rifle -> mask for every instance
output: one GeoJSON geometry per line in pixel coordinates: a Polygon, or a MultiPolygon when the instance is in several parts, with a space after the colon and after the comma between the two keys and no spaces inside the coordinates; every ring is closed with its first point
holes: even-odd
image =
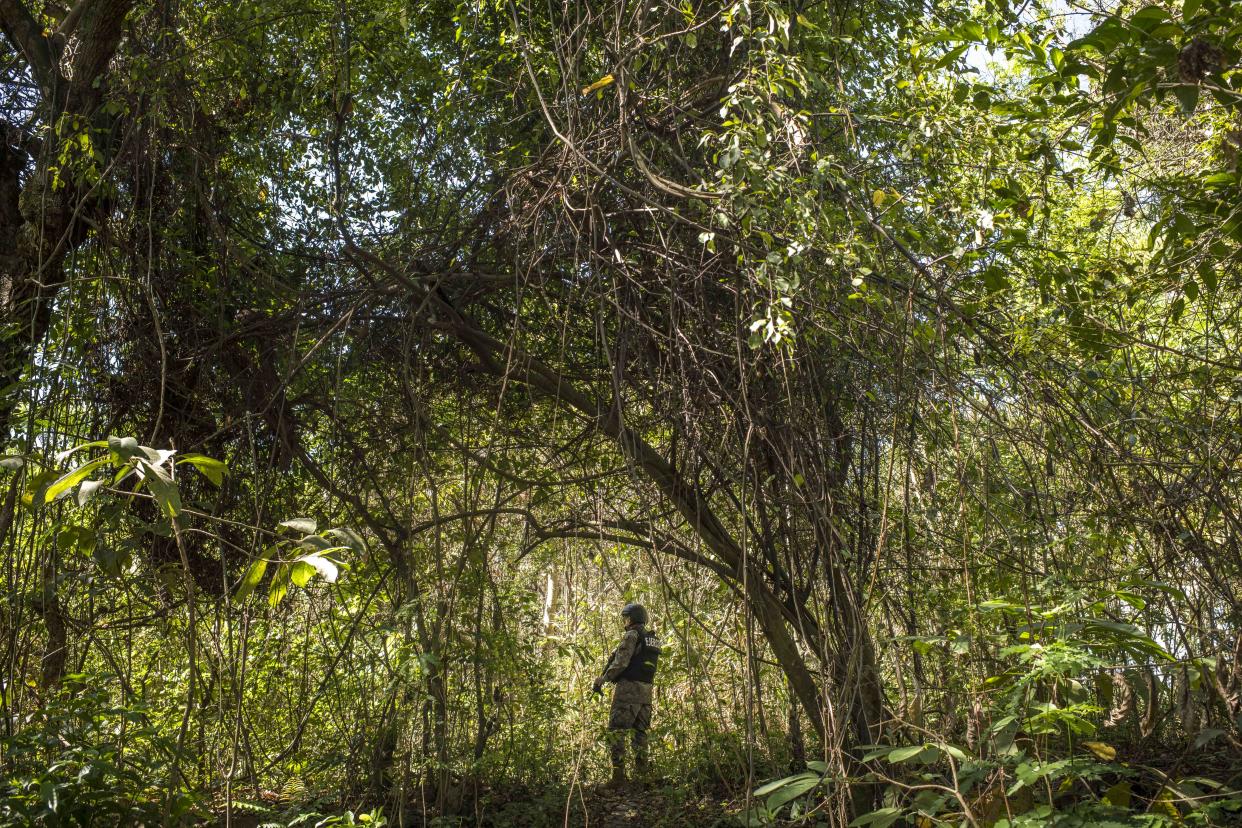
{"type": "MultiPolygon", "coordinates": [[[[615,649],[614,652],[607,657],[605,663],[604,667],[600,674],[603,675],[611,664],[613,656],[615,655],[615,649]]],[[[603,696],[602,686],[593,690],[596,695],[603,696]]]]}

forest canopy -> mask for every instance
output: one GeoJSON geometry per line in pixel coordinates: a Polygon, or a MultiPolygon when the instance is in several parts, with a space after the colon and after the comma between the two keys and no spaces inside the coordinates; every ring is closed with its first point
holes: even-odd
{"type": "Polygon", "coordinates": [[[1242,15],[1226,0],[1028,0],[703,1],[171,0],[0,0],[0,715],[0,825],[531,825],[1122,826],[1229,825],[1242,818],[1242,176],[1242,15]],[[646,769],[626,787],[606,786],[608,705],[590,692],[623,632],[621,607],[641,602],[662,641],[646,769]]]}

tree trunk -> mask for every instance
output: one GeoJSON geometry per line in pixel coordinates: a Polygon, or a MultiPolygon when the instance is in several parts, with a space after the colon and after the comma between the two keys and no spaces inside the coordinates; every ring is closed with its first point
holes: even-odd
{"type": "Polygon", "coordinates": [[[108,66],[124,33],[125,20],[134,0],[81,0],[64,25],[70,29],[50,38],[20,0],[0,0],[0,28],[15,52],[21,55],[40,89],[41,137],[23,125],[3,123],[5,134],[0,141],[0,436],[6,437],[17,400],[14,390],[50,325],[52,303],[65,278],[64,265],[67,254],[81,245],[88,233],[88,225],[82,218],[95,218],[103,202],[99,180],[114,148],[110,145],[114,116],[101,114],[108,66]],[[77,40],[69,73],[62,75],[61,56],[64,40],[73,32],[77,40]],[[82,141],[93,153],[64,148],[81,146],[82,141]]]}

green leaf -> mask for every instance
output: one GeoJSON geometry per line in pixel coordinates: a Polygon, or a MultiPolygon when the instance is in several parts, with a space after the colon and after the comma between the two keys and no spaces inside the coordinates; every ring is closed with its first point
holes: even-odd
{"type": "Polygon", "coordinates": [[[273,576],[269,586],[268,603],[273,608],[279,605],[287,594],[291,568],[288,563],[281,563],[277,568],[273,576]]]}
{"type": "Polygon", "coordinates": [[[315,568],[322,577],[330,583],[336,582],[339,574],[339,568],[333,561],[321,555],[312,555],[301,559],[305,562],[315,568]]]}
{"type": "Polygon", "coordinates": [[[790,802],[816,788],[820,783],[822,778],[816,774],[805,774],[769,797],[766,804],[768,808],[774,812],[778,811],[790,802]]]}
{"type": "Polygon", "coordinates": [[[45,469],[27,480],[26,489],[21,498],[23,504],[27,506],[41,505],[45,502],[43,497],[46,487],[56,480],[57,476],[56,472],[49,469],[45,469]]]}
{"type": "Polygon", "coordinates": [[[290,572],[290,579],[293,584],[303,589],[314,576],[317,571],[316,567],[308,563],[306,559],[299,559],[293,563],[290,572]]]}
{"type": "Polygon", "coordinates": [[[182,510],[178,486],[164,469],[143,459],[138,459],[137,464],[142,477],[144,484],[160,506],[163,513],[170,519],[175,518],[182,510]]]}
{"type": "Polygon", "coordinates": [[[1106,802],[1113,807],[1122,808],[1129,808],[1131,804],[1131,784],[1127,781],[1122,781],[1115,784],[1106,791],[1102,798],[1106,802]]]}
{"type": "Polygon", "coordinates": [[[315,534],[307,534],[299,542],[300,546],[309,551],[322,552],[333,548],[331,542],[319,535],[315,534]]]}
{"type": "Polygon", "coordinates": [[[919,755],[924,750],[924,746],[920,745],[918,746],[909,746],[897,748],[890,751],[887,757],[890,762],[899,763],[907,761],[919,755]]]}
{"type": "Polygon", "coordinates": [[[1193,746],[1196,750],[1208,744],[1224,734],[1225,731],[1215,728],[1205,728],[1196,737],[1193,742],[1193,746]]]}
{"type": "Polygon", "coordinates": [[[944,55],[933,65],[933,69],[941,69],[953,63],[957,60],[969,49],[971,44],[967,43],[963,43],[949,51],[944,55]]]}
{"type": "Polygon", "coordinates": [[[1017,717],[1013,715],[1009,715],[1000,719],[993,723],[989,729],[989,733],[997,733],[1016,721],[1017,717]]]}
{"type": "Polygon", "coordinates": [[[1128,33],[1124,25],[1114,18],[1108,18],[1094,30],[1083,37],[1071,42],[1067,47],[1067,51],[1076,51],[1086,48],[1090,48],[1105,56],[1128,38],[1128,33]]]}
{"type": "Polygon", "coordinates": [[[1132,27],[1142,32],[1150,32],[1158,25],[1168,19],[1168,14],[1165,9],[1157,5],[1149,5],[1132,15],[1129,22],[1132,27]]]}
{"type": "Polygon", "coordinates": [[[975,21],[969,21],[962,24],[959,28],[960,36],[964,39],[975,41],[980,41],[984,40],[984,33],[983,26],[979,23],[975,21]]]}
{"type": "Polygon", "coordinates": [[[266,558],[260,557],[251,564],[246,573],[234,596],[234,601],[239,602],[245,600],[254,590],[260,582],[267,569],[268,563],[266,558]]]}
{"type": "Polygon", "coordinates": [[[1197,106],[1200,92],[1198,85],[1192,84],[1181,84],[1173,88],[1174,93],[1178,100],[1182,114],[1188,116],[1193,114],[1197,106]]]}
{"type": "Polygon", "coordinates": [[[886,828],[894,823],[901,815],[901,809],[896,807],[885,807],[858,817],[849,824],[849,828],[859,828],[863,826],[873,826],[877,828],[886,828]]]}
{"type": "Polygon", "coordinates": [[[39,795],[42,802],[46,808],[54,814],[58,811],[59,803],[58,796],[55,787],[51,781],[46,779],[41,782],[39,795]]]}
{"type": "Polygon", "coordinates": [[[979,604],[979,609],[985,611],[998,611],[1016,613],[1025,613],[1025,607],[1008,601],[997,599],[990,599],[979,604]]]}
{"type": "Polygon", "coordinates": [[[97,544],[93,550],[93,557],[96,563],[103,572],[114,577],[120,577],[125,569],[129,566],[131,559],[128,553],[119,551],[103,544],[97,544]]]}
{"type": "Polygon", "coordinates": [[[109,461],[109,458],[105,457],[91,461],[64,475],[51,484],[44,493],[42,502],[49,503],[66,495],[75,486],[87,477],[93,471],[109,461]]]}
{"type": "Polygon", "coordinates": [[[58,547],[65,550],[76,549],[87,554],[92,553],[97,543],[97,536],[94,529],[82,526],[71,526],[63,527],[57,534],[56,541],[58,547]]]}
{"type": "Polygon", "coordinates": [[[289,529],[296,532],[300,532],[304,534],[310,534],[317,531],[317,524],[313,519],[307,518],[294,518],[277,524],[281,527],[289,529]]]}
{"type": "Polygon", "coordinates": [[[107,482],[103,480],[86,480],[81,483],[76,496],[76,502],[79,507],[84,506],[97,492],[107,482]]]}
{"type": "Polygon", "coordinates": [[[797,774],[771,781],[756,789],[753,794],[756,797],[765,797],[805,775],[806,774],[797,774]]]}
{"type": "Polygon", "coordinates": [[[366,551],[366,545],[365,541],[359,533],[352,529],[347,527],[341,527],[328,530],[327,534],[340,540],[352,551],[358,553],[362,553],[366,551]]]}
{"type": "Polygon", "coordinates": [[[970,758],[968,754],[959,748],[950,744],[942,743],[938,745],[938,747],[953,758],[959,761],[968,761],[970,758]]]}
{"type": "Polygon", "coordinates": [[[106,442],[107,447],[123,462],[130,460],[139,450],[139,446],[136,439],[131,437],[117,438],[119,437],[109,437],[106,442]]]}
{"type": "Polygon", "coordinates": [[[177,465],[186,464],[193,465],[196,469],[211,481],[217,487],[222,485],[224,476],[228,474],[227,465],[222,461],[199,454],[185,454],[177,461],[177,465]]]}
{"type": "Polygon", "coordinates": [[[108,445],[108,441],[99,440],[101,441],[93,441],[81,444],[70,449],[60,452],[55,455],[55,461],[60,464],[71,455],[79,451],[90,448],[100,447],[104,447],[108,445]]]}

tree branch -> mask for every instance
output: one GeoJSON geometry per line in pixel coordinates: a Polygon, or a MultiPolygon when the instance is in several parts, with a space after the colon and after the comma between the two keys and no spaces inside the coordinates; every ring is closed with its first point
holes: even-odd
{"type": "Polygon", "coordinates": [[[50,42],[43,36],[41,27],[20,0],[0,0],[0,29],[16,51],[23,55],[45,98],[50,94],[58,76],[55,60],[50,42]]]}

